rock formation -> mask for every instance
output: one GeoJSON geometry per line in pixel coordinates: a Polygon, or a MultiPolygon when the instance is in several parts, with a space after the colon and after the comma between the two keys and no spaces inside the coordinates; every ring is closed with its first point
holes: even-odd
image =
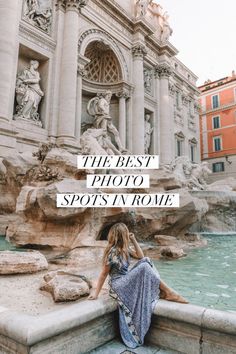
{"type": "MultiPolygon", "coordinates": [[[[187,242],[189,232],[196,232],[213,229],[209,225],[214,225],[216,232],[219,225],[216,221],[229,215],[230,225],[226,230],[232,229],[232,224],[235,219],[233,213],[235,204],[232,191],[235,186],[235,180],[229,180],[231,191],[226,193],[222,200],[222,192],[209,191],[209,188],[222,190],[220,182],[207,187],[208,190],[203,190],[206,181],[202,179],[202,174],[192,176],[192,171],[195,167],[186,168],[186,163],[178,161],[171,166],[148,172],[150,176],[150,189],[125,190],[129,193],[137,193],[141,192],[150,193],[164,192],[180,194],[180,208],[139,208],[135,209],[119,208],[56,208],[56,194],[61,193],[99,193],[97,189],[87,190],[85,178],[88,171],[78,171],[76,164],[76,156],[64,150],[53,146],[40,161],[35,157],[24,154],[3,158],[1,166],[1,182],[0,187],[5,196],[1,203],[1,213],[16,212],[16,217],[8,224],[7,235],[7,240],[18,246],[28,245],[42,247],[48,246],[52,248],[76,252],[82,247],[86,247],[88,258],[94,260],[102,254],[102,249],[98,240],[105,240],[110,226],[114,223],[120,221],[126,222],[130,230],[135,233],[139,241],[145,240],[152,241],[155,235],[169,235],[187,242]],[[59,180],[51,178],[45,181],[40,178],[32,178],[30,171],[41,166],[46,166],[53,171],[58,170],[59,180]],[[187,187],[194,185],[193,191],[187,187]]],[[[110,189],[104,189],[104,192],[115,192],[110,189]]],[[[144,170],[137,173],[146,173],[144,170]]]]}
{"type": "Polygon", "coordinates": [[[44,270],[48,268],[48,264],[46,258],[40,252],[36,251],[20,252],[7,251],[0,252],[0,275],[12,274],[35,273],[44,270]]]}
{"type": "Polygon", "coordinates": [[[54,301],[57,302],[75,301],[84,296],[88,295],[92,286],[89,280],[85,277],[81,275],[77,274],[70,273],[67,271],[52,271],[44,276],[44,283],[41,285],[40,290],[49,292],[52,296],[54,301]]]}

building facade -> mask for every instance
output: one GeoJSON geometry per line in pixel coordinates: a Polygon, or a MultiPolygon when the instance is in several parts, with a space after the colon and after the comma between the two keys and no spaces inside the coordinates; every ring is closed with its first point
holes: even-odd
{"type": "Polygon", "coordinates": [[[118,129],[123,146],[133,154],[159,154],[162,165],[170,163],[175,157],[185,155],[195,162],[200,162],[199,125],[199,92],[196,86],[197,77],[182,63],[176,58],[177,50],[168,40],[172,33],[167,14],[159,4],[145,0],[23,0],[8,0],[1,6],[0,37],[0,157],[15,151],[22,152],[36,150],[40,142],[53,142],[73,152],[79,152],[79,140],[82,133],[93,123],[86,107],[91,98],[97,95],[101,95],[108,90],[112,92],[110,111],[113,123],[118,129]]]}
{"type": "Polygon", "coordinates": [[[200,121],[201,135],[201,159],[209,162],[209,166],[212,170],[211,180],[216,180],[231,176],[236,178],[236,75],[232,71],[232,75],[212,82],[210,80],[200,87],[201,95],[200,101],[201,107],[200,121]]]}

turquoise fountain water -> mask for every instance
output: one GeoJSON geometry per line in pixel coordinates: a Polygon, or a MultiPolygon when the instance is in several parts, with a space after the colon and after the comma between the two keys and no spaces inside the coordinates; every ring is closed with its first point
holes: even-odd
{"type": "Polygon", "coordinates": [[[173,288],[187,298],[190,302],[194,304],[222,310],[236,311],[236,234],[219,235],[215,234],[205,234],[204,236],[208,241],[208,247],[191,251],[187,257],[173,261],[155,261],[155,264],[160,273],[161,277],[173,288]]]}
{"type": "MultiPolygon", "coordinates": [[[[194,250],[188,253],[187,257],[172,261],[154,261],[154,262],[162,277],[169,285],[188,299],[193,304],[209,307],[222,310],[236,311],[236,234],[218,235],[220,234],[205,234],[204,236],[208,241],[208,247],[194,250]]],[[[0,236],[0,250],[13,250],[22,251],[23,249],[17,248],[6,241],[5,238],[0,236]]]]}
{"type": "Polygon", "coordinates": [[[24,251],[24,249],[20,248],[18,248],[13,245],[7,241],[6,242],[5,236],[1,236],[0,234],[0,251],[10,250],[13,251],[24,251]]]}

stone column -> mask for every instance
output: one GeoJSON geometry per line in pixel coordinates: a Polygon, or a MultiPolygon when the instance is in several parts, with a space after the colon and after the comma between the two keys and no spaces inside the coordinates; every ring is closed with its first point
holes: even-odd
{"type": "Polygon", "coordinates": [[[156,75],[159,76],[160,85],[159,88],[159,93],[160,103],[159,101],[160,113],[160,161],[161,165],[170,163],[174,157],[173,147],[172,143],[174,138],[173,131],[173,124],[174,126],[173,118],[171,115],[169,91],[169,78],[172,73],[172,69],[168,63],[162,63],[156,66],[156,75]]]}
{"type": "Polygon", "coordinates": [[[63,45],[63,50],[61,64],[60,99],[60,107],[58,127],[58,144],[65,146],[71,146],[76,145],[75,139],[76,121],[76,105],[77,83],[78,50],[79,30],[79,11],[85,6],[87,2],[83,0],[64,0],[65,14],[64,28],[63,45]]]}
{"type": "Polygon", "coordinates": [[[77,96],[76,113],[75,132],[76,139],[79,140],[79,139],[81,135],[81,125],[82,107],[82,83],[83,77],[86,77],[87,73],[88,72],[84,69],[84,65],[78,64],[77,79],[77,96]]]}
{"type": "Polygon", "coordinates": [[[134,86],[133,99],[133,108],[132,131],[133,129],[132,138],[133,136],[132,143],[132,154],[144,154],[144,86],[143,63],[143,59],[146,54],[146,50],[144,44],[136,44],[133,48],[133,82],[134,86]]]}
{"type": "Polygon", "coordinates": [[[121,141],[123,147],[126,148],[126,133],[127,129],[126,118],[126,101],[128,97],[129,99],[129,93],[126,91],[122,91],[116,94],[116,95],[119,99],[119,128],[118,128],[121,141]]]}
{"type": "Polygon", "coordinates": [[[7,122],[12,119],[13,115],[13,106],[15,90],[16,75],[16,62],[18,43],[19,17],[19,12],[22,7],[22,1],[8,0],[7,1],[1,0],[0,5],[0,48],[1,52],[0,59],[0,71],[1,75],[0,80],[0,122],[2,123],[7,122]]]}

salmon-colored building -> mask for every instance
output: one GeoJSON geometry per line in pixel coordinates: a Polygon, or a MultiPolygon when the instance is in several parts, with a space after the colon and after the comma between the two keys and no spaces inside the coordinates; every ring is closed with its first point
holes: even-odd
{"type": "Polygon", "coordinates": [[[200,118],[201,154],[201,159],[208,162],[212,172],[210,178],[212,181],[232,176],[236,178],[236,73],[233,71],[231,76],[226,77],[213,82],[209,80],[205,82],[206,83],[198,88],[201,92],[200,103],[201,107],[200,118]]]}

